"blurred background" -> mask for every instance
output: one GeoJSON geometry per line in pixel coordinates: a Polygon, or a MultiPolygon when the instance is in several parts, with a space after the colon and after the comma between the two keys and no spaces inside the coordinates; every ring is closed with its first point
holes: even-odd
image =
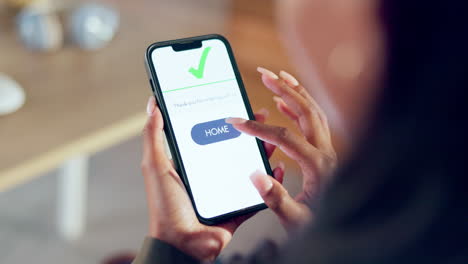
{"type": "MultiPolygon", "coordinates": [[[[104,259],[118,253],[137,252],[147,231],[147,216],[143,182],[140,170],[141,146],[140,134],[145,120],[145,109],[150,90],[143,62],[143,54],[149,44],[158,41],[211,33],[224,34],[231,42],[254,110],[264,107],[270,110],[270,123],[286,126],[290,125],[275,109],[272,94],[262,86],[256,67],[263,66],[276,71],[284,69],[294,73],[281,46],[275,25],[273,2],[268,0],[105,0],[98,1],[57,0],[0,0],[0,263],[103,263],[104,259]]],[[[258,241],[269,238],[279,241],[286,237],[275,216],[265,209],[241,227],[223,255],[249,252],[258,241]]],[[[295,194],[302,182],[297,167],[281,153],[275,153],[271,162],[273,166],[280,160],[286,161],[285,185],[295,194]]]]}

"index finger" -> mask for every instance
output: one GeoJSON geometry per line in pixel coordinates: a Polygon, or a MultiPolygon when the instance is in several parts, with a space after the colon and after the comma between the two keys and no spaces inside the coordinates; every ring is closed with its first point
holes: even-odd
{"type": "Polygon", "coordinates": [[[275,145],[283,151],[287,155],[300,163],[307,163],[313,156],[317,155],[318,150],[308,143],[304,138],[292,133],[287,128],[263,124],[252,120],[248,120],[237,118],[230,118],[225,121],[234,125],[234,127],[240,131],[256,137],[264,141],[275,145]]]}
{"type": "MultiPolygon", "coordinates": [[[[265,123],[267,116],[269,115],[268,110],[264,109],[262,109],[257,113],[255,115],[255,119],[256,121],[261,123],[265,123]]],[[[266,152],[268,158],[270,158],[273,154],[276,148],[276,146],[267,142],[262,142],[266,152]]]]}

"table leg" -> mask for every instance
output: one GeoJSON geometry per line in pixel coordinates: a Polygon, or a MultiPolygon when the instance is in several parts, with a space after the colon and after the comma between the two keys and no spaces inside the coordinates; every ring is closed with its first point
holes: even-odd
{"type": "Polygon", "coordinates": [[[58,179],[58,202],[57,215],[58,233],[66,240],[71,241],[79,239],[84,232],[86,220],[86,206],[88,167],[89,157],[86,155],[79,155],[81,156],[76,156],[64,162],[60,169],[60,173],[58,179]]]}

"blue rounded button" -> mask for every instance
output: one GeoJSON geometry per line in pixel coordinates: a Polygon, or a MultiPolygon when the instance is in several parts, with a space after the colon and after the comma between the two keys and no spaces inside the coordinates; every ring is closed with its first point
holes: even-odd
{"type": "Polygon", "coordinates": [[[205,145],[214,143],[235,138],[240,136],[241,132],[235,129],[232,125],[225,122],[225,119],[216,120],[197,124],[192,128],[191,132],[191,136],[195,143],[201,145],[205,145]]]}

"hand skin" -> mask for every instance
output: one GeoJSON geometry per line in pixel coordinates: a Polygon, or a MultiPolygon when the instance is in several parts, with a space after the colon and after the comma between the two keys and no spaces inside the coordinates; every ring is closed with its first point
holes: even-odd
{"type": "Polygon", "coordinates": [[[299,128],[301,135],[292,134],[287,128],[268,125],[259,122],[237,118],[230,118],[225,121],[232,124],[235,128],[242,132],[256,137],[267,143],[274,145],[299,164],[303,175],[303,187],[301,192],[293,198],[281,184],[273,179],[261,173],[254,174],[251,178],[255,186],[263,198],[267,206],[275,212],[286,230],[290,233],[296,231],[301,228],[312,219],[313,214],[310,208],[306,203],[316,202],[320,193],[325,187],[337,163],[336,153],[333,147],[327,119],[321,108],[292,75],[282,71],[278,75],[266,69],[258,67],[258,71],[262,74],[262,80],[265,86],[277,95],[273,98],[278,110],[294,122],[299,128]]]}
{"type": "MultiPolygon", "coordinates": [[[[229,242],[238,226],[254,214],[238,217],[216,226],[205,226],[198,221],[187,193],[184,186],[171,161],[166,155],[163,140],[163,121],[160,110],[156,105],[154,97],[152,95],[148,102],[147,110],[149,117],[143,133],[143,157],[141,166],[145,184],[149,214],[149,236],[167,242],[188,254],[202,261],[213,261],[229,242]]],[[[282,182],[284,174],[284,164],[280,163],[278,167],[273,170],[273,176],[277,179],[278,185],[282,182]]],[[[268,113],[265,109],[256,115],[256,120],[260,123],[264,122],[268,113]]],[[[269,158],[275,149],[273,145],[265,143],[264,145],[269,158]]]]}

